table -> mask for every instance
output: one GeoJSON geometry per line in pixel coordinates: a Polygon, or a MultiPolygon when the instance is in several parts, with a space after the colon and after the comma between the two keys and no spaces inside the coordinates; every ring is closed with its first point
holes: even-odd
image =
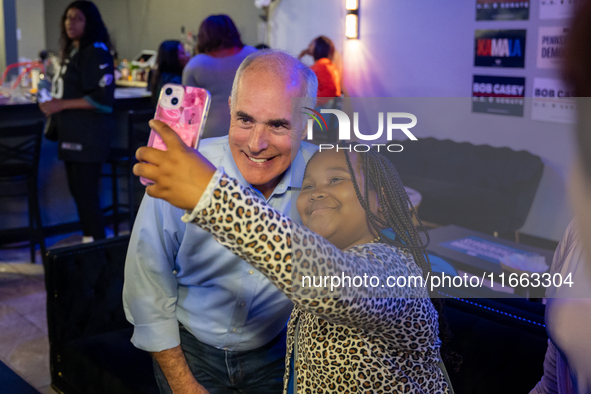
{"type": "MultiPolygon", "coordinates": [[[[498,260],[495,261],[491,256],[497,254],[493,249],[487,257],[487,250],[483,251],[483,255],[478,254],[474,255],[468,254],[459,250],[460,248],[453,249],[452,241],[463,240],[468,239],[487,246],[494,246],[499,251],[509,251],[513,249],[518,253],[531,253],[544,256],[547,265],[550,266],[553,258],[554,251],[539,248],[517,243],[454,225],[450,225],[429,230],[430,242],[427,251],[446,260],[457,269],[479,276],[492,273],[495,280],[495,284],[500,284],[500,275],[505,274],[505,284],[507,284],[509,272],[503,270],[498,260]]],[[[538,288],[537,290],[529,286],[524,288],[519,287],[515,288],[515,294],[522,295],[529,293],[529,296],[543,297],[544,288],[538,288]]]]}

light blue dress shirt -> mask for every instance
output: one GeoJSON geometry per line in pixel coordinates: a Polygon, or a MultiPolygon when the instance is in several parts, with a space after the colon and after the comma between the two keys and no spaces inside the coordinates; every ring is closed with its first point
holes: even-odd
{"type": "MultiPolygon", "coordinates": [[[[126,260],[123,300],[126,317],[135,327],[131,341],[138,348],[154,353],[180,345],[178,322],[182,323],[199,341],[217,348],[235,351],[247,351],[265,345],[285,327],[293,306],[290,300],[260,273],[220,244],[208,233],[197,226],[182,222],[181,218],[185,212],[162,200],[152,198],[146,195],[143,200],[132,232],[126,260]]],[[[300,189],[306,164],[318,147],[302,141],[300,149],[288,170],[267,201],[269,205],[291,216],[294,221],[301,222],[294,205],[300,189]]],[[[234,162],[226,136],[202,140],[198,150],[216,167],[222,166],[227,174],[263,197],[245,181],[234,162]]]]}

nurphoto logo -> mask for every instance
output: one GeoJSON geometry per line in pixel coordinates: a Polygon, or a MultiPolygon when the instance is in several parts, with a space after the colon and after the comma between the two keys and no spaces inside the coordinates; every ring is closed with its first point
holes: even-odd
{"type": "MultiPolygon", "coordinates": [[[[364,134],[359,131],[359,119],[358,112],[354,112],[353,127],[354,136],[363,141],[376,141],[382,137],[384,130],[384,118],[386,118],[386,135],[387,141],[392,141],[394,130],[401,130],[409,139],[414,141],[418,140],[410,131],[417,123],[417,119],[415,115],[405,112],[388,112],[385,117],[383,112],[378,112],[378,131],[372,134],[364,134]],[[398,123],[400,119],[406,119],[411,121],[406,123],[398,123]]],[[[343,141],[351,141],[351,123],[349,117],[345,112],[335,109],[321,109],[320,113],[312,108],[304,107],[308,112],[303,112],[311,117],[307,122],[307,140],[313,140],[313,126],[315,121],[322,131],[328,131],[328,124],[322,114],[332,114],[336,116],[338,121],[338,140],[343,141]]],[[[372,146],[377,147],[378,153],[381,147],[385,147],[390,152],[402,152],[403,146],[399,144],[378,144],[374,143],[370,145],[366,144],[358,144],[352,147],[355,152],[365,152],[370,150],[372,146]]],[[[330,144],[319,144],[319,151],[330,149],[343,150],[351,151],[351,147],[346,147],[330,144]]]]}

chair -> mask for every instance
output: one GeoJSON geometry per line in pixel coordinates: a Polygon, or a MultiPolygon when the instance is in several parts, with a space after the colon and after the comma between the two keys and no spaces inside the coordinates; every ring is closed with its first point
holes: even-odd
{"type": "Polygon", "coordinates": [[[111,148],[107,163],[109,170],[101,175],[111,179],[112,197],[112,204],[102,209],[104,213],[112,212],[114,231],[115,236],[119,235],[119,225],[121,221],[121,214],[127,214],[129,219],[129,227],[132,228],[135,219],[136,207],[136,187],[138,182],[133,174],[133,165],[137,162],[135,159],[135,151],[139,147],[147,144],[150,129],[148,125],[148,121],[153,118],[154,114],[153,110],[148,110],[138,111],[130,110],[128,113],[127,142],[127,146],[111,148]],[[124,178],[127,184],[127,203],[121,203],[119,197],[119,178],[124,178]]]}
{"type": "Polygon", "coordinates": [[[459,353],[464,359],[457,372],[447,368],[455,393],[502,394],[527,393],[534,387],[543,375],[543,365],[548,339],[544,324],[545,305],[522,299],[508,298],[458,298],[445,299],[445,314],[453,337],[450,343],[451,349],[459,353]]]}
{"type": "Polygon", "coordinates": [[[26,195],[22,192],[19,192],[18,183],[26,182],[26,192],[28,203],[28,230],[30,246],[31,262],[35,264],[35,244],[39,244],[43,256],[45,252],[45,243],[40,213],[38,197],[38,172],[41,143],[44,125],[42,121],[20,125],[0,127],[0,180],[1,190],[11,192],[3,197],[10,197],[26,195]]]}
{"type": "Polygon", "coordinates": [[[129,236],[122,236],[85,244],[50,250],[44,259],[45,281],[47,296],[47,322],[50,351],[50,367],[52,386],[57,392],[65,394],[157,394],[158,390],[152,367],[152,359],[148,353],[134,347],[130,340],[133,333],[133,326],[126,320],[123,307],[122,294],[124,278],[124,268],[129,236]]]}

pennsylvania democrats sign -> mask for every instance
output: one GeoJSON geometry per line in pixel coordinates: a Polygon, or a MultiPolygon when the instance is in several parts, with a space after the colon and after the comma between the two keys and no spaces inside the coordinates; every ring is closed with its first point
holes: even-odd
{"type": "Polygon", "coordinates": [[[526,46],[526,30],[475,30],[475,49],[474,66],[481,67],[501,67],[524,68],[525,52],[526,46]]]}

